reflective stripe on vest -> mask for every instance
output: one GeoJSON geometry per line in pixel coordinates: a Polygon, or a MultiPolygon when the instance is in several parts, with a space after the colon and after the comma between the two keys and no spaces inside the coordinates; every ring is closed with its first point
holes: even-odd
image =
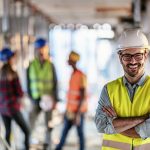
{"type": "MultiPolygon", "coordinates": [[[[135,93],[133,100],[133,102],[131,102],[129,97],[128,92],[123,82],[123,78],[120,78],[107,84],[107,89],[110,100],[112,105],[116,112],[119,117],[131,117],[142,116],[150,113],[149,105],[150,103],[150,94],[147,93],[150,93],[150,78],[148,75],[144,84],[144,85],[138,87],[135,93]]],[[[150,138],[148,138],[144,140],[141,138],[132,138],[118,134],[104,134],[103,140],[108,140],[118,142],[131,144],[133,148],[140,148],[140,146],[143,147],[150,143],[150,138]]]]}
{"type": "Polygon", "coordinates": [[[138,146],[135,147],[134,150],[150,150],[150,143],[149,143],[147,144],[146,144],[138,146]]]}
{"type": "Polygon", "coordinates": [[[31,94],[33,99],[37,99],[43,95],[44,94],[52,94],[53,84],[53,78],[52,65],[49,61],[45,61],[43,65],[41,67],[41,65],[38,59],[35,59],[30,65],[29,70],[29,74],[30,86],[31,94]]]}
{"type": "MultiPolygon", "coordinates": [[[[69,99],[68,104],[74,105],[78,105],[79,103],[79,101],[75,100],[70,100],[69,99]]],[[[86,104],[86,100],[82,100],[82,104],[83,106],[85,102],[86,104]]]]}
{"type": "Polygon", "coordinates": [[[67,93],[70,95],[80,96],[80,92],[76,90],[71,90],[67,93]]]}
{"type": "MultiPolygon", "coordinates": [[[[76,110],[78,106],[80,101],[77,99],[69,99],[67,105],[71,106],[72,110],[76,111],[76,110]]],[[[79,91],[71,90],[70,92],[69,90],[69,95],[74,95],[72,96],[80,97],[80,92],[79,91]]],[[[84,107],[87,105],[86,104],[86,100],[82,100],[82,106],[81,107],[85,106],[84,107]]],[[[68,109],[70,110],[69,106],[68,109]]]]}
{"type": "MultiPolygon", "coordinates": [[[[79,103],[79,100],[69,100],[67,103],[67,110],[70,112],[77,112],[78,107],[79,103]]],[[[87,110],[87,100],[82,100],[82,105],[81,103],[80,110],[78,111],[82,112],[86,112],[87,110]]]]}
{"type": "MultiPolygon", "coordinates": [[[[69,85],[69,89],[67,97],[67,110],[70,112],[76,112],[78,111],[78,107],[80,102],[81,96],[80,94],[82,93],[80,91],[83,87],[86,91],[86,85],[82,83],[84,83],[84,80],[86,80],[86,76],[79,70],[77,70],[73,72],[70,79],[69,85]]],[[[84,112],[87,111],[87,102],[85,97],[80,107],[80,112],[84,112]]]]}
{"type": "Polygon", "coordinates": [[[130,150],[131,149],[131,145],[127,143],[118,142],[109,140],[103,140],[103,141],[102,145],[106,147],[115,148],[122,150],[130,150]]]}

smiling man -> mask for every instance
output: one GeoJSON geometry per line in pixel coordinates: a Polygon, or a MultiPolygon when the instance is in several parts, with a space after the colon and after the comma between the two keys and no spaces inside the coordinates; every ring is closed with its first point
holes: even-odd
{"type": "Polygon", "coordinates": [[[148,57],[149,50],[149,46],[148,41],[145,35],[138,29],[131,29],[123,32],[119,39],[118,48],[118,55],[124,71],[124,76],[117,79],[106,84],[103,88],[98,104],[95,117],[95,121],[97,128],[100,133],[104,133],[102,145],[102,150],[145,150],[149,150],[150,144],[150,120],[149,116],[150,112],[150,77],[145,74],[145,63],[148,57]]]}
{"type": "Polygon", "coordinates": [[[118,53],[120,58],[120,61],[122,65],[124,70],[125,76],[127,78],[132,82],[136,82],[134,81],[137,80],[143,75],[144,71],[144,69],[145,59],[142,58],[147,58],[147,55],[148,53],[145,48],[128,48],[123,51],[119,51],[118,53]],[[134,79],[134,80],[129,79],[131,78],[134,79]]]}

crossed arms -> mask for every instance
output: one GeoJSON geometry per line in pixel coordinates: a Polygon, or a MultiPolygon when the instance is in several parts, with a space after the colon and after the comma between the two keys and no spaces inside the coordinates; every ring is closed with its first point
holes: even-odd
{"type": "Polygon", "coordinates": [[[95,119],[96,126],[98,130],[100,133],[113,134],[119,133],[130,137],[140,137],[144,139],[148,137],[150,137],[150,117],[149,119],[147,114],[147,116],[135,117],[124,117],[124,118],[117,116],[116,112],[115,111],[111,106],[110,100],[107,91],[106,86],[104,86],[99,100],[98,105],[96,112],[95,119]]]}
{"type": "Polygon", "coordinates": [[[113,107],[110,106],[106,107],[103,106],[102,108],[103,112],[105,112],[106,113],[108,117],[114,118],[116,118],[112,120],[112,125],[113,123],[114,129],[115,129],[117,133],[123,134],[123,135],[131,137],[136,138],[140,137],[138,133],[137,135],[137,132],[136,132],[134,127],[142,123],[147,119],[148,119],[148,115],[139,117],[129,117],[127,118],[117,117],[117,115],[113,107]]]}

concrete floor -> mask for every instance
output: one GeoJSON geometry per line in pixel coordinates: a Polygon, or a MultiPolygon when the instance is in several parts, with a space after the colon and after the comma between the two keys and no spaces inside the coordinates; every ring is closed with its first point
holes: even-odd
{"type": "MultiPolygon", "coordinates": [[[[85,124],[85,128],[86,146],[86,150],[100,150],[102,139],[102,134],[98,134],[98,132],[97,132],[93,118],[89,115],[86,116],[85,124]]],[[[53,115],[54,120],[53,121],[54,128],[52,132],[52,135],[51,140],[52,138],[51,150],[55,150],[54,149],[56,145],[59,141],[60,135],[62,131],[63,123],[63,117],[62,113],[58,113],[58,111],[55,111],[53,115]]],[[[44,113],[42,112],[39,116],[37,121],[36,123],[36,127],[34,128],[31,136],[32,138],[31,142],[34,143],[43,142],[45,139],[45,132],[44,117],[44,113]]],[[[23,146],[24,136],[21,131],[19,127],[13,122],[12,127],[12,133],[11,137],[12,145],[12,150],[23,150],[23,146]]],[[[77,135],[76,130],[73,126],[68,135],[65,146],[64,146],[63,150],[78,150],[79,148],[78,139],[77,135]]],[[[32,104],[26,104],[26,108],[24,110],[26,111],[22,111],[25,118],[28,123],[29,123],[28,116],[28,114],[31,108],[28,107],[32,104]]],[[[3,123],[0,118],[0,135],[4,138],[5,129],[4,128],[3,123]]],[[[4,150],[4,147],[0,139],[0,150],[4,150]]],[[[38,150],[37,148],[33,149],[32,147],[31,150],[38,150]]]]}
{"type": "MultiPolygon", "coordinates": [[[[100,148],[102,140],[102,134],[98,134],[98,133],[95,126],[94,121],[92,118],[86,117],[85,128],[86,146],[86,150],[100,150],[100,148]]],[[[67,138],[66,143],[63,149],[64,150],[78,150],[79,148],[78,136],[77,135],[75,126],[74,128],[73,126],[69,133],[67,138]]],[[[52,148],[50,149],[54,150],[54,149],[56,145],[59,141],[62,130],[63,124],[63,119],[60,123],[55,126],[55,127],[52,131],[52,148]]],[[[34,132],[31,136],[37,139],[42,142],[43,140],[44,142],[44,135],[45,131],[44,127],[41,127],[45,124],[42,124],[42,119],[40,119],[37,125],[37,128],[35,128],[34,132]]],[[[41,116],[44,114],[41,114],[40,118],[45,118],[41,116]]],[[[59,118],[62,118],[62,116],[59,116],[59,118]]]]}
{"type": "MultiPolygon", "coordinates": [[[[98,134],[95,128],[95,123],[94,125],[93,120],[89,119],[86,119],[85,128],[86,145],[86,150],[100,150],[101,141],[102,137],[102,135],[98,134]]],[[[73,126],[67,138],[66,145],[64,148],[64,150],[75,150],[79,149],[78,139],[77,135],[76,130],[73,126]]],[[[53,138],[54,142],[53,140],[54,145],[58,142],[54,140],[58,139],[59,141],[61,130],[62,132],[62,123],[61,125],[55,128],[53,132],[53,138]]]]}

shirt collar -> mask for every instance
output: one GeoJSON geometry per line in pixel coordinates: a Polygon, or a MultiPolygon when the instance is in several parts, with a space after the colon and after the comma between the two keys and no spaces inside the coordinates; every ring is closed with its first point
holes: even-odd
{"type": "MultiPolygon", "coordinates": [[[[136,83],[132,86],[136,85],[140,86],[144,85],[144,81],[145,81],[147,75],[144,73],[137,83],[136,83]]],[[[127,80],[125,76],[123,76],[123,83],[126,85],[131,85],[128,80],[127,80]]]]}

